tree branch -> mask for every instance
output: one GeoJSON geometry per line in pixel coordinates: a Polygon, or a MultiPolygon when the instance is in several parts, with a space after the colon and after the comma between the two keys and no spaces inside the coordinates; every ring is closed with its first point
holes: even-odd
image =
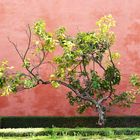
{"type": "Polygon", "coordinates": [[[32,35],[31,33],[31,29],[29,25],[28,24],[29,36],[27,32],[26,33],[28,37],[28,45],[23,57],[23,60],[25,60],[27,54],[30,48],[32,35]]]}
{"type": "MultiPolygon", "coordinates": [[[[43,54],[42,58],[41,58],[39,63],[31,69],[31,72],[33,72],[33,70],[39,67],[43,62],[45,60],[46,54],[43,50],[42,52],[43,54]]],[[[47,54],[48,54],[48,53],[47,52],[47,54]]]]}
{"type": "Polygon", "coordinates": [[[8,40],[14,47],[22,61],[23,61],[23,57],[20,53],[17,47],[17,44],[16,44],[10,40],[10,38],[8,36],[8,40]]]}
{"type": "Polygon", "coordinates": [[[100,62],[98,62],[95,58],[93,54],[92,55],[92,60],[95,62],[105,71],[105,69],[100,62]]]}

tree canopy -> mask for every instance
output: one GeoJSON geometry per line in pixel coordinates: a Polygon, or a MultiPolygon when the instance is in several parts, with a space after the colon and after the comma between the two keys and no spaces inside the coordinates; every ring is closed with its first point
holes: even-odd
{"type": "MultiPolygon", "coordinates": [[[[18,92],[19,90],[28,89],[35,87],[39,84],[43,84],[45,85],[50,84],[54,87],[57,88],[62,85],[66,87],[70,90],[66,95],[71,105],[77,104],[77,111],[80,113],[84,112],[87,108],[91,108],[98,112],[99,119],[98,124],[104,126],[105,120],[106,107],[118,104],[122,106],[129,107],[134,102],[137,92],[129,91],[125,91],[121,93],[117,92],[116,85],[119,85],[121,79],[121,75],[119,70],[116,64],[116,60],[120,58],[120,54],[117,52],[112,52],[111,49],[115,41],[115,33],[111,30],[116,24],[114,18],[110,15],[102,17],[96,23],[97,28],[93,31],[89,32],[79,32],[74,36],[69,35],[64,27],[57,29],[55,33],[51,33],[46,30],[46,23],[41,20],[37,21],[32,27],[28,26],[28,30],[27,34],[28,40],[27,45],[28,45],[24,53],[19,51],[18,46],[13,42],[9,38],[9,41],[15,48],[19,56],[22,61],[22,67],[26,69],[27,72],[15,71],[8,65],[8,61],[2,61],[0,67],[0,92],[2,96],[9,95],[9,94],[18,92]],[[40,70],[42,65],[46,65],[50,62],[54,67],[54,72],[50,75],[48,80],[44,80],[40,74],[40,70]],[[48,59],[48,54],[56,51],[60,47],[62,51],[61,55],[55,56],[53,57],[51,63],[48,59]],[[31,54],[29,58],[29,54],[31,54]]],[[[140,85],[137,78],[134,76],[130,79],[134,85],[140,85]]]]}

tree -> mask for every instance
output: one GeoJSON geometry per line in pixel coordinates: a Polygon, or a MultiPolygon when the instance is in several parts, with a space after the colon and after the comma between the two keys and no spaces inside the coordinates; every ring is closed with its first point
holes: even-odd
{"type": "Polygon", "coordinates": [[[15,48],[22,61],[23,65],[27,72],[13,72],[12,67],[9,67],[7,61],[2,61],[0,68],[0,83],[1,95],[4,96],[16,92],[20,90],[27,89],[35,87],[39,84],[52,84],[53,87],[58,88],[61,84],[71,90],[67,93],[67,97],[71,105],[78,104],[78,108],[77,110],[80,114],[88,108],[92,108],[92,109],[97,111],[99,116],[98,125],[104,125],[105,121],[106,107],[116,104],[123,106],[130,107],[130,104],[132,104],[135,98],[135,94],[129,91],[126,91],[122,93],[118,93],[114,87],[119,84],[121,79],[120,71],[116,66],[115,60],[119,58],[120,54],[116,52],[111,52],[111,47],[115,40],[115,33],[109,30],[115,26],[115,21],[111,15],[103,17],[96,22],[98,28],[94,31],[90,32],[78,32],[76,36],[72,36],[68,35],[65,28],[63,27],[60,28],[53,34],[46,31],[46,25],[44,21],[38,21],[34,24],[33,28],[28,27],[27,38],[28,36],[28,46],[23,54],[20,52],[16,44],[9,39],[9,41],[15,48]],[[47,65],[47,63],[51,63],[55,68],[55,72],[51,74],[49,80],[44,80],[41,76],[39,71],[42,65],[47,65]],[[48,53],[55,52],[57,48],[61,48],[62,54],[53,58],[51,62],[47,59],[48,53]],[[101,68],[102,72],[97,71],[101,68]],[[98,66],[97,70],[94,66],[98,66]],[[34,36],[35,41],[32,40],[34,36]],[[104,104],[106,101],[106,105],[104,104]]]}

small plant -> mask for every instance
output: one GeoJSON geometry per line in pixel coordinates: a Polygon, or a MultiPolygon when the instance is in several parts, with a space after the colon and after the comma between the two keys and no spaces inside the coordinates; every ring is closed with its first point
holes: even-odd
{"type": "Polygon", "coordinates": [[[138,94],[140,94],[140,76],[136,74],[132,74],[134,75],[131,75],[130,80],[130,82],[133,88],[132,91],[134,93],[137,95],[138,94]]]}
{"type": "Polygon", "coordinates": [[[77,104],[78,106],[77,112],[82,113],[88,108],[92,108],[93,110],[98,112],[99,119],[98,122],[99,125],[104,125],[105,121],[106,107],[116,104],[121,104],[119,105],[129,107],[133,102],[135,98],[134,94],[129,91],[126,91],[122,93],[117,93],[115,86],[119,84],[121,79],[121,75],[119,70],[116,65],[116,61],[121,55],[117,52],[112,52],[110,47],[114,44],[115,38],[115,34],[110,29],[115,26],[115,21],[111,15],[103,17],[96,22],[97,28],[95,31],[87,32],[78,32],[76,36],[72,36],[68,35],[65,28],[63,27],[60,28],[53,34],[46,31],[46,25],[44,21],[37,21],[34,25],[32,29],[28,26],[29,33],[27,33],[28,39],[28,46],[23,54],[19,51],[17,45],[9,39],[9,40],[15,48],[21,59],[23,64],[22,66],[27,70],[27,73],[19,72],[12,72],[11,69],[13,67],[9,67],[7,61],[2,61],[0,68],[0,83],[1,95],[4,96],[16,92],[20,90],[32,88],[40,84],[52,84],[53,87],[57,88],[62,85],[70,89],[70,92],[67,93],[67,97],[71,105],[77,104]],[[55,67],[55,71],[51,74],[49,79],[45,80],[41,77],[40,72],[41,66],[49,64],[50,63],[55,67]],[[61,48],[62,52],[60,56],[56,56],[50,61],[47,57],[49,53],[55,52],[59,48],[61,48]],[[102,72],[98,72],[100,68],[102,72]],[[105,101],[107,105],[105,107],[105,101]],[[94,67],[97,66],[97,69],[94,67]]]}

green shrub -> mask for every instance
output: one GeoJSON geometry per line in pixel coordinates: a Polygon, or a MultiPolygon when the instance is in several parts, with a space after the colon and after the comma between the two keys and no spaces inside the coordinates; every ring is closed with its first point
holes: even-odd
{"type": "Polygon", "coordinates": [[[140,135],[140,128],[74,128],[76,129],[68,128],[70,129],[66,128],[33,128],[23,129],[19,128],[21,129],[1,129],[0,132],[0,137],[17,137],[34,136],[90,136],[97,135],[104,136],[127,135],[140,135]]]}
{"type": "MultiPolygon", "coordinates": [[[[38,116],[40,117],[1,117],[0,120],[0,127],[3,128],[30,128],[28,127],[35,128],[39,128],[46,127],[53,128],[51,127],[69,128],[85,127],[90,128],[96,128],[100,127],[96,124],[98,118],[96,117],[82,117],[84,116],[78,117],[42,117],[38,116]]],[[[111,128],[118,127],[140,127],[140,117],[132,116],[127,116],[125,117],[108,117],[107,120],[106,125],[103,127],[113,127],[111,128]]]]}

